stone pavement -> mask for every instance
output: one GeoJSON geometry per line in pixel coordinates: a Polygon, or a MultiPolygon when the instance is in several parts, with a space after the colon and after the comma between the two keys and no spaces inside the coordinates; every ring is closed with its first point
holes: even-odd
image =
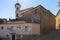
{"type": "Polygon", "coordinates": [[[60,40],[60,30],[55,31],[51,32],[50,33],[41,37],[37,38],[37,40],[60,40]]]}
{"type": "MultiPolygon", "coordinates": [[[[53,31],[48,34],[42,36],[34,37],[28,40],[59,40],[60,40],[60,28],[59,30],[53,31]]],[[[23,40],[25,40],[24,38],[23,40]]],[[[29,39],[25,39],[27,40],[29,39]]],[[[1,40],[1,39],[0,38],[0,40],[1,40]]],[[[20,39],[19,38],[19,40],[20,40],[20,39]]]]}

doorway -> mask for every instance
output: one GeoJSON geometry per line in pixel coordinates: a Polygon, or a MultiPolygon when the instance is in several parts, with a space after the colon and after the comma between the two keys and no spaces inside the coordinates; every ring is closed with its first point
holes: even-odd
{"type": "Polygon", "coordinates": [[[60,28],[60,22],[59,24],[59,30],[60,28]]]}
{"type": "Polygon", "coordinates": [[[15,40],[15,35],[12,35],[12,40],[15,40]]]}

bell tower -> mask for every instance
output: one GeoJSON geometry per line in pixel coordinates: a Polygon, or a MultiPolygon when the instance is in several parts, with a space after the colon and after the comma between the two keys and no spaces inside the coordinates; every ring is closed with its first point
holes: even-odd
{"type": "Polygon", "coordinates": [[[16,19],[18,19],[20,16],[20,10],[21,6],[18,2],[18,0],[17,1],[16,5],[15,3],[16,12],[15,10],[16,15],[16,19]]]}

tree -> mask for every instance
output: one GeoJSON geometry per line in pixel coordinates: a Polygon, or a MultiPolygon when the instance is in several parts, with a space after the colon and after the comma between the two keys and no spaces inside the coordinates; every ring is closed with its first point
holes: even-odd
{"type": "Polygon", "coordinates": [[[60,7],[60,0],[58,3],[58,7],[60,7]]]}

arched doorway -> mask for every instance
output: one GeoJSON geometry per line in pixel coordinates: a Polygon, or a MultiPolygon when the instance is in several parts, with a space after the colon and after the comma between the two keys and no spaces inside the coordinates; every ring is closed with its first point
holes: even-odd
{"type": "Polygon", "coordinates": [[[60,28],[60,22],[59,24],[59,30],[60,28]]]}

